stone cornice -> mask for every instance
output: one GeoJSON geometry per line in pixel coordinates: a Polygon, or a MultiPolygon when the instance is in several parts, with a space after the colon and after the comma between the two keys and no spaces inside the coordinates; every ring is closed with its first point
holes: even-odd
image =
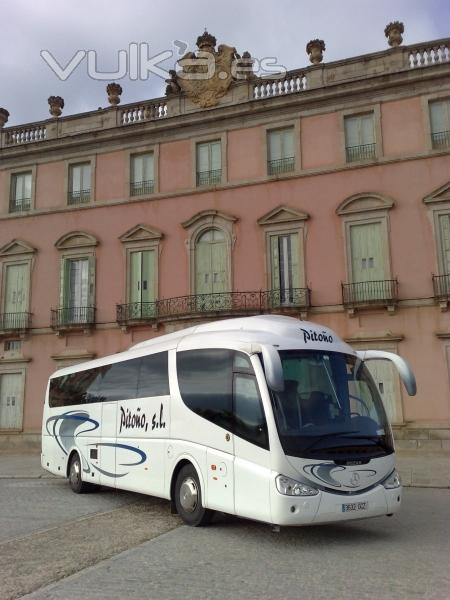
{"type": "MultiPolygon", "coordinates": [[[[364,77],[330,82],[294,93],[267,98],[249,99],[204,110],[199,110],[152,120],[121,125],[117,125],[116,108],[107,109],[63,118],[58,124],[67,119],[83,121],[86,126],[84,130],[60,137],[18,145],[7,146],[0,149],[0,157],[4,163],[26,156],[29,162],[41,154],[48,155],[56,151],[55,156],[65,151],[70,152],[84,146],[87,152],[92,145],[103,145],[114,142],[120,145],[125,145],[141,137],[147,140],[150,133],[168,140],[171,135],[189,137],[195,129],[208,127],[223,128],[222,122],[227,121],[227,126],[235,121],[245,121],[246,126],[250,126],[250,122],[269,115],[277,115],[321,107],[324,113],[336,109],[336,102],[347,104],[357,102],[364,98],[370,103],[381,100],[395,89],[397,99],[400,91],[406,96],[416,96],[430,91],[430,82],[436,81],[436,87],[440,89],[447,84],[450,90],[450,62],[420,68],[390,72],[374,73],[364,77]],[[101,118],[102,125],[96,124],[91,130],[87,130],[88,120],[101,118]]],[[[316,70],[329,69],[333,62],[323,66],[313,68],[316,70]]],[[[49,122],[43,121],[43,126],[49,122]]]]}

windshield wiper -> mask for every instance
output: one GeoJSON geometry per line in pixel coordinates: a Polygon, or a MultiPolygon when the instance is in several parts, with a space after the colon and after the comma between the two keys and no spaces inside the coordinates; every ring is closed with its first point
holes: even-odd
{"type": "Polygon", "coordinates": [[[324,439],[331,437],[337,437],[341,435],[350,434],[348,433],[353,433],[353,429],[349,431],[335,432],[326,433],[319,436],[318,436],[316,440],[304,449],[304,450],[308,451],[313,448],[314,448],[316,444],[324,439]]]}

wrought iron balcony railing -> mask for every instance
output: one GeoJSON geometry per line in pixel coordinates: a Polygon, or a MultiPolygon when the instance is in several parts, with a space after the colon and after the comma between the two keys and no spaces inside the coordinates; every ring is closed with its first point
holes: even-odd
{"type": "Polygon", "coordinates": [[[83,190],[70,190],[68,194],[68,205],[74,205],[89,202],[91,197],[91,189],[85,189],[83,190]]]}
{"type": "Polygon", "coordinates": [[[346,147],[346,158],[347,162],[354,162],[368,160],[376,158],[376,143],[371,143],[373,144],[368,144],[349,147],[346,147]]]}
{"type": "Polygon", "coordinates": [[[252,291],[244,292],[229,292],[193,295],[169,298],[146,303],[133,303],[117,305],[117,322],[121,324],[129,324],[135,322],[151,322],[161,320],[169,320],[192,316],[216,315],[218,313],[236,314],[243,313],[252,313],[257,314],[267,312],[293,312],[310,307],[310,290],[306,288],[294,288],[286,290],[252,291]]]}
{"type": "Polygon", "coordinates": [[[197,180],[197,186],[207,186],[220,184],[222,180],[222,169],[217,169],[215,170],[197,172],[196,182],[197,180]]]}
{"type": "Polygon", "coordinates": [[[279,159],[267,161],[267,169],[269,175],[276,175],[294,171],[295,167],[295,157],[287,157],[279,159]]]}
{"type": "Polygon", "coordinates": [[[432,145],[434,149],[445,149],[450,148],[450,131],[444,131],[431,134],[432,140],[432,145]]]}
{"type": "Polygon", "coordinates": [[[145,181],[130,182],[130,195],[135,196],[147,194],[152,194],[154,191],[154,180],[143,180],[145,181]]]}
{"type": "Polygon", "coordinates": [[[29,329],[31,326],[31,313],[27,312],[19,312],[15,313],[0,313],[0,331],[23,331],[29,329]]]}
{"type": "Polygon", "coordinates": [[[95,322],[95,307],[89,306],[87,307],[65,307],[51,310],[51,324],[53,329],[58,330],[68,328],[80,328],[92,326],[95,322]]]}
{"type": "Polygon", "coordinates": [[[433,283],[434,295],[437,300],[441,301],[445,301],[450,300],[450,273],[445,275],[438,275],[440,276],[433,275],[432,280],[433,278],[433,283]]]}
{"type": "Polygon", "coordinates": [[[394,304],[398,297],[398,281],[394,279],[392,280],[383,280],[342,284],[342,294],[344,306],[349,307],[360,305],[390,305],[394,304]]]}
{"type": "Polygon", "coordinates": [[[15,198],[11,198],[9,205],[9,213],[28,211],[31,207],[31,197],[24,197],[19,199],[15,198]]]}

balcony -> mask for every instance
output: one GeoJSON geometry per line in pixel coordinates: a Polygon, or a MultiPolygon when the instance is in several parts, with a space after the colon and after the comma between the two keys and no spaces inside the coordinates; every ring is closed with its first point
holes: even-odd
{"type": "Polygon", "coordinates": [[[346,162],[356,162],[368,160],[372,160],[376,158],[376,143],[371,143],[373,144],[368,144],[346,147],[346,162]]]}
{"type": "Polygon", "coordinates": [[[152,194],[154,191],[154,180],[144,180],[146,181],[130,182],[130,196],[138,196],[148,194],[152,194]]]}
{"type": "Polygon", "coordinates": [[[269,160],[267,163],[267,170],[269,175],[279,175],[284,173],[293,172],[295,168],[295,157],[286,157],[281,159],[273,160],[269,160]]]}
{"type": "Polygon", "coordinates": [[[450,131],[445,131],[441,132],[433,133],[431,135],[432,141],[432,145],[433,149],[440,149],[444,150],[450,148],[450,131]]]}
{"type": "Polygon", "coordinates": [[[445,274],[447,275],[432,276],[434,293],[435,298],[441,306],[442,310],[446,310],[448,303],[450,300],[450,274],[445,274]]]}
{"type": "Polygon", "coordinates": [[[198,186],[209,186],[221,184],[222,180],[222,169],[218,169],[214,170],[197,172],[196,182],[198,186]]]}
{"type": "Polygon", "coordinates": [[[64,308],[54,309],[51,310],[51,327],[56,331],[60,331],[78,329],[84,330],[89,329],[95,324],[95,307],[62,307],[64,308]]]}
{"type": "Polygon", "coordinates": [[[23,333],[30,329],[31,325],[31,313],[27,312],[19,312],[15,313],[0,313],[0,335],[6,335],[12,333],[23,333]]]}
{"type": "Polygon", "coordinates": [[[134,303],[117,305],[117,322],[123,326],[129,326],[166,321],[171,321],[199,317],[236,316],[249,314],[280,313],[298,314],[300,312],[305,312],[310,305],[310,290],[306,287],[287,290],[250,291],[244,292],[231,292],[191,295],[158,300],[148,303],[134,303]]]}
{"type": "Polygon", "coordinates": [[[9,205],[9,212],[12,213],[29,211],[31,208],[31,197],[24,197],[19,199],[15,198],[11,198],[9,205]]]}
{"type": "Polygon", "coordinates": [[[68,205],[76,205],[86,203],[90,201],[91,195],[91,189],[85,189],[83,190],[70,190],[68,194],[68,205]]]}
{"type": "Polygon", "coordinates": [[[398,298],[398,283],[396,279],[391,280],[383,280],[342,284],[342,292],[343,304],[352,314],[357,307],[361,308],[373,306],[378,306],[387,307],[390,312],[394,311],[396,302],[398,298]]]}

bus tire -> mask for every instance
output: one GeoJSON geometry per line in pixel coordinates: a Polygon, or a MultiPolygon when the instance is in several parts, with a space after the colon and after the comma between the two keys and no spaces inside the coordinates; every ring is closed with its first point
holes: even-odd
{"type": "Polygon", "coordinates": [[[72,491],[78,494],[85,493],[93,491],[95,486],[82,480],[82,469],[81,460],[78,453],[74,453],[71,459],[69,469],[69,483],[72,491]]]}
{"type": "Polygon", "coordinates": [[[198,476],[196,471],[192,464],[186,464],[179,472],[176,480],[175,489],[175,503],[178,514],[186,524],[195,527],[209,524],[214,512],[203,507],[201,488],[198,476]]]}

